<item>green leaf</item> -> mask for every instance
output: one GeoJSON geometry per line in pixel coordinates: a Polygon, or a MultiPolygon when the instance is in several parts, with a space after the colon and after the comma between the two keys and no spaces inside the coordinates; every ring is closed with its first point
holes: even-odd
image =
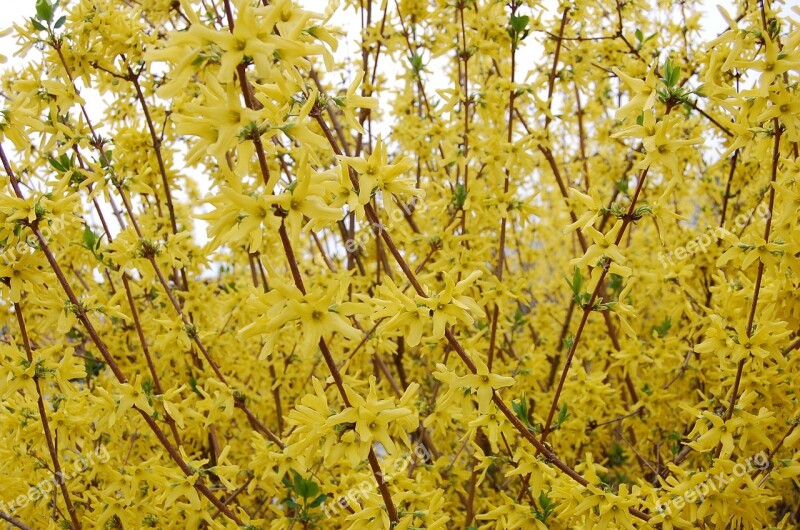
{"type": "Polygon", "coordinates": [[[417,77],[421,73],[424,67],[423,60],[421,55],[417,53],[413,53],[409,60],[409,61],[414,72],[417,77]]]}
{"type": "Polygon", "coordinates": [[[662,80],[666,86],[671,88],[676,86],[680,78],[680,68],[674,65],[671,59],[667,59],[664,66],[664,76],[662,80]]]}
{"type": "Polygon", "coordinates": [[[557,504],[549,498],[548,493],[542,491],[539,496],[538,503],[541,508],[541,511],[534,508],[531,510],[536,519],[545,524],[548,518],[556,508],[557,504]]]}
{"type": "Polygon", "coordinates": [[[198,388],[198,384],[197,380],[194,376],[190,376],[189,381],[189,385],[192,391],[202,398],[203,398],[203,396],[201,392],[200,392],[198,388]]]}
{"type": "Polygon", "coordinates": [[[618,302],[603,302],[602,297],[600,300],[595,302],[593,309],[595,311],[607,311],[611,309],[618,302]]]}
{"type": "Polygon", "coordinates": [[[53,17],[54,6],[47,0],[37,0],[35,5],[36,9],[36,18],[43,21],[51,22],[53,17]]]}
{"type": "Polygon", "coordinates": [[[112,150],[111,151],[110,149],[105,151],[104,156],[101,156],[99,162],[102,168],[107,168],[113,163],[112,150]]]}
{"type": "Polygon", "coordinates": [[[658,325],[653,327],[653,331],[657,333],[660,338],[663,338],[667,334],[671,327],[671,320],[669,316],[666,316],[663,322],[658,325]]]}
{"type": "Polygon", "coordinates": [[[327,495],[325,494],[321,494],[309,504],[310,509],[311,508],[315,508],[319,506],[327,499],[327,495]]]}
{"type": "Polygon", "coordinates": [[[571,280],[565,276],[565,279],[571,290],[576,297],[580,296],[583,283],[583,279],[579,268],[575,267],[573,274],[572,280],[571,280]]]}
{"type": "Polygon", "coordinates": [[[510,18],[510,22],[507,30],[512,42],[512,48],[517,49],[519,42],[525,39],[529,33],[527,26],[529,21],[529,17],[524,15],[519,16],[512,14],[510,18]]]}
{"type": "Polygon", "coordinates": [[[59,158],[60,164],[64,169],[65,172],[71,169],[73,165],[73,158],[69,156],[65,153],[63,153],[59,158]]]}
{"type": "Polygon", "coordinates": [[[42,31],[46,30],[46,27],[44,26],[34,18],[29,19],[36,30],[42,31]]]}
{"type": "Polygon", "coordinates": [[[294,479],[293,488],[296,493],[306,499],[316,497],[319,493],[319,487],[317,483],[312,480],[305,479],[296,472],[294,472],[294,479]]]}
{"type": "Polygon", "coordinates": [[[102,361],[96,360],[96,359],[91,352],[87,351],[85,354],[84,359],[85,370],[88,377],[95,377],[99,375],[102,371],[105,365],[102,361]]]}
{"type": "Polygon", "coordinates": [[[579,268],[575,267],[573,275],[573,291],[575,294],[579,294],[582,288],[583,283],[583,279],[579,268]]]}
{"type": "Polygon", "coordinates": [[[82,238],[86,248],[90,250],[94,253],[98,249],[101,238],[91,230],[87,223],[85,226],[82,238]]]}
{"type": "Polygon", "coordinates": [[[552,430],[556,430],[556,429],[561,427],[561,426],[566,420],[569,416],[568,407],[566,403],[564,403],[559,410],[557,418],[552,429],[552,430]]]}
{"type": "Polygon", "coordinates": [[[520,16],[512,15],[510,21],[511,19],[511,26],[515,33],[522,33],[526,28],[529,21],[529,17],[524,15],[520,16]]]}
{"type": "Polygon", "coordinates": [[[517,417],[531,432],[538,433],[539,429],[530,422],[529,418],[528,403],[525,394],[523,393],[519,401],[512,401],[512,408],[517,417]]]}
{"type": "Polygon", "coordinates": [[[628,456],[625,453],[621,445],[615,442],[611,450],[608,455],[610,467],[617,467],[622,465],[628,460],[628,456]]]}
{"type": "Polygon", "coordinates": [[[522,419],[523,418],[527,418],[527,405],[524,400],[517,401],[512,401],[512,408],[518,418],[522,419]]]}
{"type": "Polygon", "coordinates": [[[674,455],[680,452],[681,446],[682,435],[675,431],[673,431],[667,435],[667,439],[671,441],[670,449],[673,454],[674,455]]]}
{"type": "Polygon", "coordinates": [[[641,30],[640,29],[636,29],[634,34],[639,43],[642,44],[644,41],[644,36],[641,30]]]}
{"type": "Polygon", "coordinates": [[[633,221],[637,221],[646,215],[652,215],[653,213],[652,207],[647,205],[642,206],[638,207],[634,210],[633,217],[633,221]]]}
{"type": "Polygon", "coordinates": [[[455,189],[453,201],[457,209],[462,209],[466,202],[469,193],[467,188],[462,184],[458,184],[455,189]]]}
{"type": "Polygon", "coordinates": [[[585,292],[577,295],[573,296],[573,300],[577,303],[579,307],[584,308],[586,307],[591,297],[590,293],[585,292]]]}
{"type": "Polygon", "coordinates": [[[617,274],[611,273],[610,276],[609,287],[612,291],[616,292],[621,290],[623,277],[617,274]]]}
{"type": "Polygon", "coordinates": [[[49,157],[48,160],[51,165],[55,169],[60,172],[65,172],[66,170],[61,163],[61,161],[52,157],[49,157]]]}
{"type": "Polygon", "coordinates": [[[66,16],[61,16],[56,22],[54,25],[54,29],[59,29],[66,21],[66,16]]]}

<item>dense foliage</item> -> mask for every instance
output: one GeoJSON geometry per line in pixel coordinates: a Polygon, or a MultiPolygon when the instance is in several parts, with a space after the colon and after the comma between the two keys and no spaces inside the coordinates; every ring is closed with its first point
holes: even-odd
{"type": "Polygon", "coordinates": [[[448,0],[346,1],[338,29],[333,4],[321,15],[284,0],[38,0],[27,21],[10,29],[25,64],[4,70],[0,107],[0,434],[0,518],[17,528],[692,528],[796,528],[800,521],[800,315],[799,14],[772,2],[740,0],[733,11],[720,10],[729,26],[717,37],[701,26],[700,1],[564,1],[548,7],[531,0],[448,0]]]}

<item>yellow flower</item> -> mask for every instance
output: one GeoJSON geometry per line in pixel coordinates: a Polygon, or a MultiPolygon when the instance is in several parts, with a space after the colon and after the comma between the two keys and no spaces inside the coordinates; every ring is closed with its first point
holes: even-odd
{"type": "Polygon", "coordinates": [[[131,407],[135,406],[149,414],[152,414],[153,409],[150,403],[150,399],[143,389],[141,377],[137,373],[132,383],[127,383],[120,385],[119,389],[118,406],[117,414],[122,417],[131,407]]]}
{"type": "Polygon", "coordinates": [[[471,325],[474,321],[472,314],[483,316],[484,312],[472,299],[463,293],[482,275],[481,271],[473,271],[471,274],[456,284],[448,273],[444,272],[445,289],[438,293],[428,297],[415,296],[418,305],[428,306],[433,323],[432,338],[438,340],[444,336],[446,326],[455,324],[458,320],[471,325]]]}
{"type": "Polygon", "coordinates": [[[574,188],[570,188],[571,196],[576,204],[581,204],[588,209],[576,221],[564,228],[564,232],[570,232],[577,229],[581,230],[585,230],[589,227],[593,226],[596,220],[601,217],[606,208],[596,189],[590,190],[589,196],[574,188]]]}
{"type": "Polygon", "coordinates": [[[645,80],[633,78],[627,75],[616,67],[612,68],[613,73],[628,86],[629,90],[632,92],[632,96],[626,104],[617,109],[615,116],[618,120],[624,120],[626,117],[631,118],[635,118],[644,112],[646,115],[656,102],[657,90],[655,73],[656,63],[648,71],[647,75],[645,80]]]}
{"type": "Polygon", "coordinates": [[[162,404],[166,413],[172,418],[180,429],[185,429],[185,417],[182,410],[180,398],[183,391],[186,387],[184,384],[179,387],[175,387],[170,389],[162,395],[158,396],[158,397],[162,404]]]}
{"type": "Polygon", "coordinates": [[[637,333],[631,326],[629,321],[636,318],[636,313],[633,306],[627,303],[628,298],[635,283],[635,277],[628,277],[627,283],[619,295],[617,302],[611,306],[611,310],[619,319],[621,327],[626,334],[633,339],[637,338],[637,333]]]}
{"type": "MultiPolygon", "coordinates": [[[[328,418],[326,424],[330,426],[336,426],[344,424],[351,424],[360,444],[358,455],[360,459],[365,459],[373,441],[380,443],[389,454],[393,454],[398,450],[390,434],[390,425],[398,425],[405,431],[410,431],[416,429],[418,425],[418,420],[411,409],[404,407],[396,407],[393,399],[378,399],[375,377],[370,377],[369,385],[370,389],[368,396],[364,398],[350,388],[345,387],[352,406],[328,418]]],[[[416,392],[417,385],[413,385],[405,392],[412,393],[416,392]]]]}
{"type": "Polygon", "coordinates": [[[343,218],[343,213],[340,209],[328,205],[323,201],[324,189],[322,183],[318,180],[307,162],[307,158],[303,157],[296,166],[297,178],[287,189],[284,193],[268,198],[269,202],[279,207],[285,212],[286,220],[293,238],[297,240],[301,228],[304,224],[304,217],[309,219],[307,226],[313,230],[317,230],[330,223],[343,218]]]}
{"type": "Polygon", "coordinates": [[[355,94],[364,77],[364,71],[360,72],[349,86],[344,97],[340,98],[334,98],[343,114],[348,125],[357,131],[362,134],[366,133],[356,117],[355,112],[356,108],[366,108],[373,109],[377,108],[377,100],[372,97],[366,97],[355,94]]]}
{"type": "Polygon", "coordinates": [[[483,414],[487,413],[493,395],[495,390],[512,386],[515,382],[513,377],[503,376],[489,372],[488,367],[481,361],[475,359],[476,369],[476,373],[454,378],[450,383],[451,388],[459,388],[468,387],[474,390],[477,397],[479,414],[483,414]]]}
{"type": "Polygon", "coordinates": [[[365,313],[369,308],[364,304],[353,302],[341,302],[341,287],[333,282],[324,290],[312,287],[305,296],[293,285],[286,284],[280,281],[271,281],[272,291],[257,296],[252,300],[256,307],[266,308],[266,315],[256,319],[241,330],[243,338],[261,334],[267,335],[267,342],[261,356],[266,356],[270,354],[277,332],[289,322],[298,321],[302,324],[302,339],[300,343],[300,350],[305,353],[312,352],[323,336],[331,331],[336,332],[348,339],[358,341],[362,336],[361,332],[355,329],[344,317],[358,313],[365,313]]]}
{"type": "Polygon", "coordinates": [[[213,78],[209,78],[208,83],[201,88],[202,101],[195,103],[188,103],[181,114],[175,115],[173,119],[177,125],[176,129],[178,133],[197,137],[201,140],[192,150],[193,155],[190,159],[198,158],[198,154],[204,151],[215,157],[220,165],[228,163],[225,155],[248,125],[256,131],[262,124],[261,114],[242,105],[239,89],[232,83],[222,85],[213,78]]]}
{"type": "Polygon", "coordinates": [[[13,302],[20,302],[23,288],[29,289],[43,285],[46,280],[46,277],[40,268],[46,265],[46,261],[39,255],[28,252],[24,252],[11,262],[0,263],[0,282],[7,284],[10,289],[10,300],[13,302]]]}
{"type": "Polygon", "coordinates": [[[165,348],[178,346],[184,351],[190,350],[192,346],[192,342],[187,330],[187,327],[180,318],[176,317],[168,320],[155,320],[155,322],[161,325],[165,331],[157,337],[159,341],[165,348]]]}
{"type": "Polygon", "coordinates": [[[764,360],[771,357],[777,359],[781,355],[779,346],[785,338],[791,336],[791,331],[787,329],[785,322],[770,322],[766,321],[755,324],[752,334],[748,336],[745,324],[741,322],[736,325],[737,335],[734,340],[731,354],[731,358],[735,363],[752,355],[764,360]]]}
{"type": "Polygon", "coordinates": [[[728,459],[734,450],[734,436],[738,428],[744,423],[742,419],[736,416],[726,420],[716,414],[708,411],[704,411],[692,430],[687,436],[690,440],[699,433],[697,432],[706,431],[697,440],[686,444],[698,451],[705,452],[709,451],[721,444],[721,451],[718,458],[728,459]],[[706,426],[706,422],[702,420],[708,420],[712,426],[710,430],[706,426]]]}
{"type": "Polygon", "coordinates": [[[753,237],[753,243],[746,243],[742,242],[734,235],[726,231],[723,236],[723,239],[734,245],[729,248],[717,259],[716,266],[721,267],[735,257],[744,255],[740,267],[743,271],[757,260],[768,266],[775,266],[778,262],[783,249],[784,244],[779,242],[767,242],[761,237],[757,236],[753,237]]]}
{"type": "Polygon", "coordinates": [[[678,168],[678,162],[677,151],[685,147],[704,143],[702,138],[695,138],[683,140],[672,138],[675,131],[680,131],[680,124],[684,119],[678,114],[671,114],[657,121],[654,111],[646,111],[643,115],[643,121],[639,124],[627,127],[615,133],[611,137],[630,137],[641,138],[646,155],[635,167],[645,169],[657,163],[665,165],[670,171],[669,177],[684,176],[678,168]]]}
{"type": "Polygon", "coordinates": [[[763,58],[747,61],[740,60],[734,62],[734,66],[741,69],[751,69],[762,72],[759,78],[759,85],[758,94],[762,96],[767,96],[770,87],[776,78],[793,69],[797,69],[800,64],[800,58],[797,54],[798,50],[796,47],[790,50],[782,51],[779,42],[772,38],[767,33],[762,33],[763,42],[764,46],[763,51],[763,58]]]}
{"type": "Polygon", "coordinates": [[[389,330],[408,330],[404,335],[410,346],[415,346],[420,343],[428,317],[428,313],[425,306],[419,304],[412,298],[401,291],[390,278],[385,278],[373,299],[379,308],[373,315],[376,320],[387,319],[379,324],[378,330],[383,333],[389,330]]]}
{"type": "Polygon", "coordinates": [[[664,510],[659,512],[655,512],[649,522],[653,525],[661,523],[661,528],[665,530],[682,529],[689,529],[693,527],[687,520],[683,518],[674,510],[670,508],[669,510],[664,510]]]}
{"type": "Polygon", "coordinates": [[[16,393],[20,391],[24,392],[27,396],[36,396],[35,378],[36,374],[36,363],[29,363],[24,353],[15,347],[9,346],[4,344],[0,344],[0,365],[6,373],[4,377],[0,380],[0,395],[4,400],[16,393]]]}
{"type": "Polygon", "coordinates": [[[205,420],[202,427],[206,428],[221,419],[229,419],[233,414],[234,406],[234,390],[224,383],[213,378],[207,378],[202,386],[196,385],[194,389],[202,398],[197,404],[197,411],[205,413],[205,420]]]}
{"type": "Polygon", "coordinates": [[[164,503],[164,506],[169,507],[175,504],[178,499],[184,498],[188,500],[192,507],[200,507],[200,498],[194,486],[198,478],[197,473],[187,477],[174,477],[168,487],[163,490],[160,501],[164,503]]]}
{"type": "Polygon", "coordinates": [[[374,193],[379,190],[384,190],[383,203],[390,218],[393,218],[393,214],[397,207],[392,199],[391,194],[398,195],[413,195],[420,196],[424,193],[416,187],[414,181],[409,178],[404,178],[400,176],[411,168],[410,163],[404,160],[396,160],[391,165],[388,161],[385,143],[379,135],[374,145],[374,149],[367,159],[352,157],[340,157],[343,164],[354,169],[359,174],[359,201],[361,205],[367,204],[374,193]]]}
{"type": "Polygon", "coordinates": [[[341,208],[347,206],[348,212],[354,212],[358,218],[364,219],[364,209],[359,199],[359,195],[355,190],[349,176],[348,167],[344,165],[338,165],[334,168],[335,178],[327,181],[323,183],[330,198],[329,203],[332,208],[341,208]]]}
{"type": "Polygon", "coordinates": [[[529,485],[532,494],[535,498],[540,496],[546,479],[551,480],[554,472],[534,454],[528,451],[524,448],[517,448],[514,453],[514,459],[518,464],[506,473],[507,477],[517,476],[521,475],[526,476],[530,474],[529,485]]]}
{"type": "Polygon", "coordinates": [[[600,263],[601,259],[607,259],[611,260],[609,271],[615,274],[626,277],[631,275],[631,269],[622,265],[626,260],[615,242],[624,223],[621,220],[616,222],[608,232],[604,234],[590,226],[587,227],[584,232],[592,238],[593,244],[588,247],[583,257],[572,259],[569,264],[572,266],[583,267],[587,265],[592,266],[596,266],[600,263]]]}
{"type": "Polygon", "coordinates": [[[476,515],[476,519],[480,521],[496,521],[495,527],[499,528],[516,529],[547,530],[548,526],[536,517],[536,511],[535,507],[520,503],[514,498],[510,497],[505,492],[501,492],[496,500],[490,504],[491,509],[483,513],[476,515]]]}
{"type": "Polygon", "coordinates": [[[222,187],[219,194],[205,201],[214,206],[214,211],[204,214],[195,215],[199,219],[210,221],[207,231],[208,236],[213,238],[209,244],[210,248],[215,248],[223,242],[244,242],[251,253],[256,252],[262,247],[264,228],[277,228],[278,222],[271,207],[270,196],[248,195],[228,187],[222,187]]]}

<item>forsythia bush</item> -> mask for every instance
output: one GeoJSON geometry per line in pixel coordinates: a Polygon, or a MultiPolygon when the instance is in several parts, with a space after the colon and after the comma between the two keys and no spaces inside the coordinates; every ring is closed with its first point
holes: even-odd
{"type": "Polygon", "coordinates": [[[800,165],[797,158],[800,121],[800,10],[783,9],[776,0],[738,1],[719,36],[700,26],[701,1],[565,1],[547,7],[532,0],[346,0],[344,28],[331,20],[336,4],[317,14],[285,0],[37,0],[25,22],[8,29],[25,63],[4,70],[0,116],[0,325],[0,519],[17,528],[428,528],[796,528],[800,523],[800,165]]]}

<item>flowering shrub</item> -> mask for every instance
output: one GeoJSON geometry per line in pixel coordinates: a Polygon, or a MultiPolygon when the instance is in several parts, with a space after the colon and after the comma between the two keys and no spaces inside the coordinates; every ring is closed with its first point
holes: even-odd
{"type": "Polygon", "coordinates": [[[0,286],[3,313],[0,332],[1,519],[17,528],[692,528],[795,528],[800,522],[800,297],[800,167],[798,163],[800,14],[765,1],[736,3],[723,33],[710,38],[700,25],[700,2],[560,2],[556,7],[518,0],[345,2],[345,31],[331,21],[336,5],[318,14],[286,0],[37,0],[28,20],[10,29],[26,62],[4,72],[0,118],[0,286]],[[355,54],[334,53],[349,44],[355,54]]]}

